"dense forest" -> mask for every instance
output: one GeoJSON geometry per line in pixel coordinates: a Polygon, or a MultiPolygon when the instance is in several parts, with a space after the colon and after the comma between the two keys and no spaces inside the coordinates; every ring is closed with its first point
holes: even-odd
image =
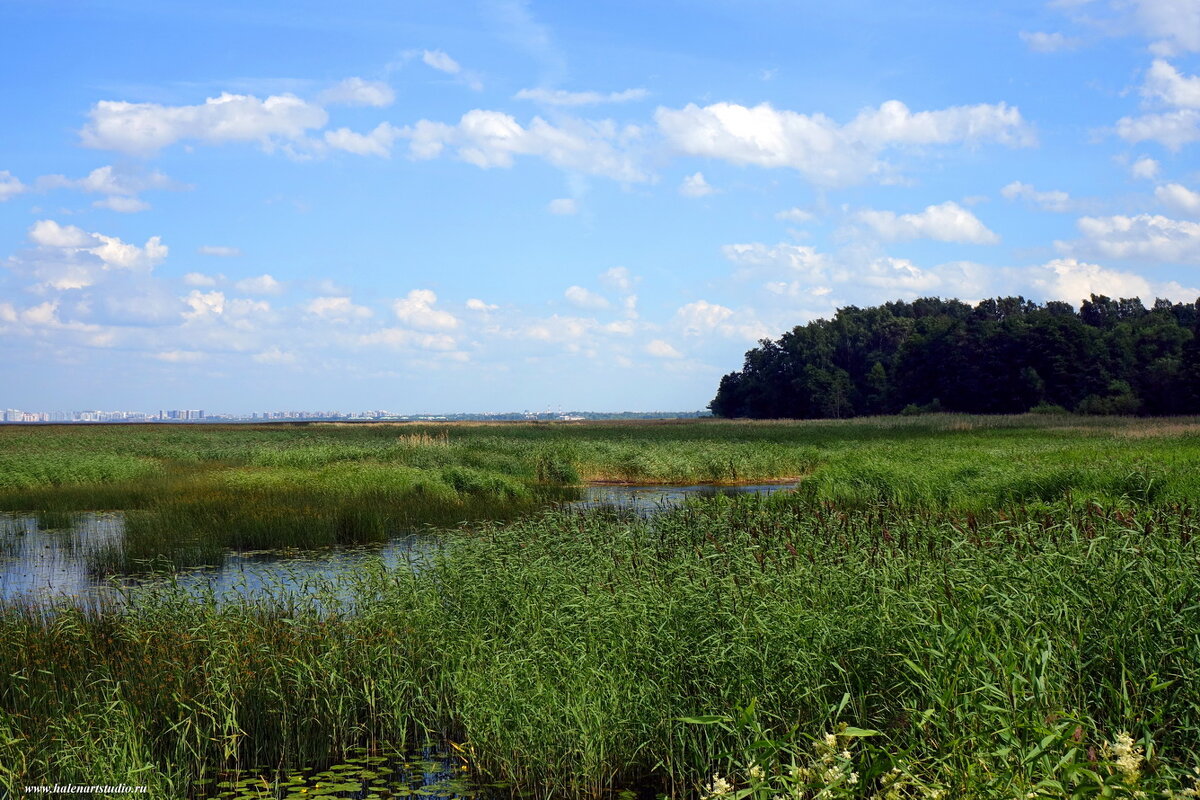
{"type": "Polygon", "coordinates": [[[1093,295],[1077,311],[1070,303],[1054,301],[1042,305],[1017,297],[987,299],[973,307],[961,301],[926,298],[868,308],[845,307],[831,319],[811,322],[747,352],[742,370],[724,376],[710,408],[717,416],[767,418],[831,418],[943,410],[978,413],[1018,413],[1032,410],[1069,410],[1083,413],[1163,415],[1200,413],[1200,303],[1182,304],[1159,299],[1148,310],[1139,299],[1116,299],[1093,295]]]}

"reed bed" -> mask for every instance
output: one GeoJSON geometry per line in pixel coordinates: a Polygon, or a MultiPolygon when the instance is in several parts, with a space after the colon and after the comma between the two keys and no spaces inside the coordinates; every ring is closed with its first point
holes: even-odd
{"type": "Polygon", "coordinates": [[[708,500],[644,521],[614,512],[548,513],[507,524],[476,525],[447,533],[418,570],[382,568],[252,598],[199,597],[169,584],[135,590],[112,608],[48,610],[9,604],[0,616],[0,782],[141,782],[172,798],[238,768],[272,774],[330,759],[355,746],[433,733],[461,744],[475,773],[540,797],[599,797],[621,788],[680,798],[740,791],[789,792],[796,797],[1167,797],[1191,787],[1188,771],[1200,760],[1200,549],[1200,520],[1192,506],[1075,502],[1024,504],[979,515],[882,504],[853,510],[797,495],[708,500]]]}

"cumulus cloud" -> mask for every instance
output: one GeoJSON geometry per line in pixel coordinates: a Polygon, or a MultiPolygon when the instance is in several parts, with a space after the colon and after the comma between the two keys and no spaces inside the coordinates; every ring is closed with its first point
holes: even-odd
{"type": "Polygon", "coordinates": [[[1173,151],[1200,139],[1200,77],[1183,75],[1164,59],[1155,59],[1146,74],[1141,93],[1149,100],[1169,106],[1171,111],[1124,117],[1116,123],[1116,133],[1128,142],[1155,141],[1173,151]]]}
{"type": "Polygon", "coordinates": [[[813,220],[816,216],[808,211],[797,207],[793,207],[776,213],[774,216],[777,220],[787,221],[802,224],[813,220]]]}
{"type": "Polygon", "coordinates": [[[58,248],[85,248],[95,243],[94,236],[75,226],[69,225],[63,226],[52,220],[41,220],[34,223],[28,231],[29,240],[40,246],[58,248]]]}
{"type": "Polygon", "coordinates": [[[894,146],[973,143],[995,141],[1015,146],[1033,144],[1033,135],[1017,109],[1003,103],[953,107],[934,111],[912,112],[901,102],[892,100],[877,108],[864,110],[851,122],[841,125],[822,114],[809,115],[777,109],[766,103],[751,107],[722,102],[703,107],[691,104],[681,109],[659,108],[655,115],[659,129],[673,149],[683,154],[720,159],[736,164],[793,168],[815,183],[830,186],[853,184],[885,170],[878,157],[887,149],[894,146]]]}
{"type": "Polygon", "coordinates": [[[1010,200],[1022,199],[1048,211],[1063,212],[1070,210],[1070,197],[1068,193],[1060,190],[1038,191],[1034,186],[1017,181],[1013,181],[1001,189],[1002,196],[1010,200]]]}
{"type": "Polygon", "coordinates": [[[238,257],[242,256],[242,252],[238,247],[213,245],[203,245],[197,248],[197,253],[203,255],[225,258],[238,257]]]}
{"type": "Polygon", "coordinates": [[[366,134],[357,133],[345,127],[325,132],[323,142],[330,148],[364,156],[390,157],[393,143],[402,134],[401,130],[387,122],[382,122],[366,134]]]}
{"type": "Polygon", "coordinates": [[[1019,35],[1022,41],[1034,52],[1049,53],[1073,49],[1078,46],[1079,40],[1068,37],[1058,32],[1031,32],[1021,31],[1019,35]]]}
{"type": "Polygon", "coordinates": [[[1191,217],[1200,217],[1200,194],[1177,183],[1170,183],[1156,188],[1155,196],[1158,201],[1173,211],[1191,217]]]}
{"type": "Polygon", "coordinates": [[[133,213],[148,210],[151,206],[137,196],[144,190],[182,188],[159,170],[147,173],[128,167],[119,168],[109,165],[92,170],[86,177],[72,180],[62,175],[46,175],[38,179],[38,188],[44,190],[66,188],[94,194],[102,194],[107,196],[93,203],[94,207],[107,209],[123,213],[133,213]]]}
{"type": "Polygon", "coordinates": [[[702,173],[699,171],[684,178],[679,187],[679,193],[685,197],[698,198],[714,194],[717,190],[708,183],[702,173]]]}
{"type": "Polygon", "coordinates": [[[606,309],[610,307],[609,301],[604,297],[577,285],[574,285],[565,290],[564,295],[568,301],[572,304],[582,308],[597,309],[606,309]]]}
{"type": "Polygon", "coordinates": [[[885,240],[896,241],[926,238],[941,241],[980,244],[997,244],[1001,238],[986,227],[974,214],[951,200],[938,205],[931,205],[921,212],[898,215],[891,211],[865,210],[858,213],[856,219],[868,226],[885,240]]]}
{"type": "Polygon", "coordinates": [[[620,129],[610,121],[566,120],[557,126],[535,116],[526,128],[512,116],[501,112],[477,109],[465,113],[456,125],[422,120],[401,132],[410,140],[410,155],[417,159],[437,158],[448,148],[454,148],[457,158],[482,168],[511,167],[517,155],[539,157],[558,167],[630,182],[646,181],[648,177],[628,154],[617,149],[639,136],[641,131],[630,127],[620,129]]]}
{"type": "Polygon", "coordinates": [[[171,363],[195,363],[203,361],[207,358],[207,354],[199,351],[183,350],[172,350],[155,353],[154,357],[159,360],[171,363]]]}
{"type": "Polygon", "coordinates": [[[1191,143],[1200,140],[1200,111],[1192,109],[1183,109],[1170,112],[1133,117],[1125,117],[1117,121],[1116,130],[1120,137],[1132,143],[1147,141],[1155,141],[1174,152],[1191,143]]]}
{"type": "Polygon", "coordinates": [[[1141,91],[1142,95],[1152,99],[1161,101],[1176,108],[1200,108],[1200,76],[1184,76],[1168,62],[1162,59],[1155,59],[1146,74],[1141,91]]]}
{"type": "Polygon", "coordinates": [[[422,54],[422,61],[428,66],[439,71],[454,75],[459,73],[462,69],[458,62],[442,50],[425,50],[422,54]]]}
{"type": "Polygon", "coordinates": [[[647,354],[656,358],[663,359],[679,359],[683,358],[682,353],[669,343],[661,339],[654,339],[647,343],[644,349],[647,354]]]}
{"type": "Polygon", "coordinates": [[[578,106],[608,103],[621,103],[645,99],[650,94],[647,90],[638,88],[606,93],[591,91],[575,92],[554,89],[535,88],[519,90],[514,96],[515,99],[527,100],[551,106],[578,106]]]}
{"type": "Polygon", "coordinates": [[[372,316],[372,312],[369,308],[354,304],[349,297],[341,296],[323,296],[314,298],[305,305],[304,309],[307,313],[323,319],[335,322],[345,322],[356,319],[365,319],[372,316]]]}
{"type": "Polygon", "coordinates": [[[0,170],[0,203],[8,200],[16,195],[26,191],[27,187],[7,170],[0,170]]]}
{"type": "Polygon", "coordinates": [[[1152,283],[1142,276],[1132,273],[1109,269],[1097,264],[1080,261],[1073,258],[1060,258],[1029,270],[1030,283],[1048,299],[1059,299],[1076,304],[1094,294],[1116,297],[1137,297],[1147,300],[1158,297],[1187,301],[1193,301],[1200,293],[1200,289],[1184,287],[1175,282],[1152,283]]]}
{"type": "Polygon", "coordinates": [[[27,273],[39,280],[41,286],[62,290],[83,288],[93,285],[104,272],[112,270],[139,272],[149,272],[167,256],[168,249],[158,236],[150,237],[143,246],[129,244],[116,237],[85,231],[76,226],[61,225],[52,220],[39,220],[29,228],[28,238],[39,250],[29,257],[15,257],[9,260],[9,266],[19,273],[27,273]]]}
{"type": "Polygon", "coordinates": [[[453,351],[457,349],[457,342],[455,338],[447,334],[431,333],[423,333],[403,328],[393,328],[382,329],[357,337],[357,343],[363,345],[381,345],[399,349],[412,349],[443,352],[453,351]]]}
{"type": "Polygon", "coordinates": [[[1176,53],[1200,51],[1200,4],[1194,0],[1131,0],[1135,21],[1144,34],[1156,40],[1151,44],[1151,50],[1159,55],[1168,56],[1176,53]]]}
{"type": "Polygon", "coordinates": [[[1073,242],[1055,242],[1058,248],[1069,253],[1077,252],[1115,259],[1140,259],[1171,263],[1193,262],[1200,260],[1200,222],[1181,221],[1158,215],[1141,214],[1134,216],[1082,217],[1076,223],[1084,239],[1073,242]]]}
{"type": "Polygon", "coordinates": [[[297,359],[294,353],[282,350],[277,346],[273,345],[267,349],[250,357],[257,363],[266,364],[288,364],[295,363],[297,359]]]}
{"type": "Polygon", "coordinates": [[[233,142],[255,142],[269,149],[280,141],[301,140],[309,130],[322,128],[329,118],[324,108],[289,94],[273,95],[261,100],[255,96],[223,93],[198,105],[170,106],[153,103],[133,103],[121,101],[100,101],[88,112],[89,121],[79,133],[84,146],[135,154],[150,154],[182,140],[192,140],[210,144],[233,142]]]}
{"type": "Polygon", "coordinates": [[[730,308],[703,300],[699,300],[680,307],[674,317],[674,324],[681,329],[684,336],[699,337],[715,333],[726,338],[749,341],[757,341],[769,335],[769,330],[751,314],[736,312],[730,308]]]}
{"type": "Polygon", "coordinates": [[[572,215],[578,213],[578,204],[576,200],[571,198],[557,198],[550,201],[547,206],[547,210],[552,214],[559,215],[572,215]]]}
{"type": "Polygon", "coordinates": [[[1133,177],[1139,179],[1146,179],[1153,180],[1158,176],[1160,169],[1159,163],[1154,159],[1147,156],[1140,156],[1130,167],[1130,172],[1133,177]]]}
{"type": "Polygon", "coordinates": [[[272,295],[281,293],[285,288],[282,283],[269,274],[262,275],[243,279],[235,283],[235,288],[241,291],[252,294],[263,294],[272,295]]]}
{"type": "Polygon", "coordinates": [[[493,304],[489,304],[477,298],[471,298],[466,301],[466,309],[479,312],[485,312],[497,310],[500,306],[493,304]]]}
{"type": "Polygon", "coordinates": [[[216,285],[218,281],[217,277],[197,272],[190,272],[183,275],[183,280],[186,285],[198,287],[212,287],[216,285]]]}
{"type": "Polygon", "coordinates": [[[824,280],[831,263],[828,256],[819,252],[811,246],[782,243],[771,245],[760,243],[741,243],[721,246],[723,256],[746,272],[757,271],[783,272],[790,275],[799,275],[808,280],[817,281],[824,280]]]}
{"type": "Polygon", "coordinates": [[[386,107],[394,102],[394,91],[383,81],[369,81],[359,77],[350,77],[322,92],[319,97],[322,103],[356,106],[386,107]]]}
{"type": "Polygon", "coordinates": [[[182,299],[189,309],[182,314],[186,320],[195,321],[221,315],[225,310],[226,298],[223,292],[215,291],[205,293],[195,289],[182,299]]]}
{"type": "Polygon", "coordinates": [[[602,284],[618,291],[627,292],[631,290],[633,286],[639,279],[634,276],[627,267],[621,266],[616,266],[607,270],[599,276],[602,284]]]}
{"type": "Polygon", "coordinates": [[[403,323],[413,328],[424,330],[442,331],[456,329],[460,322],[451,312],[432,308],[437,301],[437,295],[431,290],[416,289],[409,292],[407,296],[394,302],[392,308],[397,318],[403,323]]]}

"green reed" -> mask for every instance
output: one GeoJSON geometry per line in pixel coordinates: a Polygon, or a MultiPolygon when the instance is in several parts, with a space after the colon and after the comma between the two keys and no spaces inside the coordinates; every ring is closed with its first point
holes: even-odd
{"type": "MultiPolygon", "coordinates": [[[[624,787],[694,797],[717,771],[739,789],[782,778],[788,758],[821,757],[809,743],[843,723],[874,733],[853,742],[854,783],[826,796],[868,797],[902,785],[902,797],[1016,797],[1091,773],[1108,775],[1108,796],[1184,788],[1185,772],[1200,759],[1200,554],[1194,506],[1077,502],[1017,504],[983,513],[910,508],[893,503],[849,509],[801,496],[711,500],[643,521],[614,512],[548,513],[510,523],[470,526],[446,534],[418,570],[375,568],[252,599],[198,597],[169,585],[135,590],[112,608],[52,612],[10,605],[0,612],[0,765],[8,781],[138,779],[173,797],[227,769],[313,765],[357,746],[432,732],[462,744],[476,773],[545,797],[594,797],[624,787]],[[1147,756],[1136,784],[1127,784],[1103,749],[1125,731],[1147,756]]],[[[1100,796],[1084,786],[1034,796],[1100,796]]]]}

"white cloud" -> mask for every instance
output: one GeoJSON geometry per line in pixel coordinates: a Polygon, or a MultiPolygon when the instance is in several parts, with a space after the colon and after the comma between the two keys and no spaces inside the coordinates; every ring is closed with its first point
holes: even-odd
{"type": "Polygon", "coordinates": [[[319,98],[323,103],[356,106],[386,107],[394,102],[394,91],[385,82],[364,80],[360,77],[351,77],[322,92],[319,98]]]}
{"type": "Polygon", "coordinates": [[[304,306],[304,310],[308,313],[327,320],[338,322],[343,322],[355,319],[365,319],[372,316],[372,312],[369,308],[354,304],[349,297],[339,296],[324,296],[314,298],[304,306]]]}
{"type": "Polygon", "coordinates": [[[239,257],[243,254],[240,248],[230,246],[207,245],[198,246],[196,253],[203,255],[225,258],[235,257],[239,257]]]}
{"type": "Polygon", "coordinates": [[[858,213],[856,218],[871,228],[883,239],[893,241],[926,238],[940,241],[982,244],[996,244],[1001,239],[969,211],[951,200],[938,205],[932,205],[918,213],[898,215],[890,211],[865,210],[858,213]]]}
{"type": "Polygon", "coordinates": [[[443,310],[434,309],[433,304],[437,303],[437,296],[433,291],[416,289],[409,292],[405,298],[396,300],[393,304],[393,310],[397,318],[406,325],[417,329],[441,331],[456,329],[460,321],[452,314],[443,310]]]}
{"type": "Polygon", "coordinates": [[[514,94],[515,99],[528,100],[551,106],[577,106],[610,103],[620,103],[645,99],[649,94],[647,90],[638,88],[615,92],[604,93],[592,91],[574,92],[563,90],[538,88],[534,89],[523,89],[514,94]]]}
{"type": "Polygon", "coordinates": [[[828,257],[810,246],[782,243],[772,246],[759,243],[740,243],[721,246],[722,253],[727,259],[745,270],[782,270],[791,275],[799,274],[810,280],[817,281],[824,280],[831,263],[828,257]]]}
{"type": "Polygon", "coordinates": [[[776,213],[774,216],[777,220],[787,221],[802,224],[813,220],[816,216],[810,212],[798,207],[794,207],[776,213]]]}
{"type": "Polygon", "coordinates": [[[623,292],[628,292],[639,279],[634,277],[628,268],[623,266],[616,266],[607,270],[599,276],[601,283],[613,289],[623,292]]]}
{"type": "Polygon", "coordinates": [[[101,244],[88,250],[100,258],[106,265],[122,269],[135,270],[139,269],[150,270],[168,256],[168,247],[162,244],[159,236],[151,237],[143,247],[124,243],[118,238],[97,234],[92,234],[101,244]]]}
{"type": "Polygon", "coordinates": [[[271,295],[280,293],[285,289],[284,285],[269,274],[262,275],[243,279],[235,283],[235,288],[241,291],[252,294],[266,294],[271,295]]]}
{"type": "Polygon", "coordinates": [[[497,310],[500,306],[493,304],[489,304],[477,298],[471,298],[466,301],[466,309],[479,312],[485,312],[497,310]]]}
{"type": "Polygon", "coordinates": [[[117,238],[98,233],[89,233],[75,226],[62,226],[52,220],[39,220],[28,230],[29,239],[35,244],[46,249],[58,251],[69,260],[60,264],[66,271],[57,279],[50,277],[48,283],[56,288],[80,288],[91,284],[95,278],[89,263],[70,263],[70,258],[85,253],[99,258],[101,269],[150,270],[168,256],[168,247],[162,244],[160,237],[154,236],[147,240],[144,246],[128,244],[117,238]]]}
{"type": "Polygon", "coordinates": [[[88,147],[113,150],[134,154],[150,154],[181,140],[194,140],[211,144],[231,142],[256,142],[268,149],[280,140],[301,140],[309,130],[323,127],[329,118],[323,108],[290,94],[272,95],[263,100],[253,96],[224,93],[200,105],[184,106],[169,106],[153,103],[132,103],[121,101],[100,101],[89,111],[89,121],[80,132],[82,143],[88,147]]]}
{"type": "Polygon", "coordinates": [[[357,133],[345,127],[325,132],[323,139],[326,145],[332,148],[364,156],[372,155],[382,157],[389,157],[393,143],[403,132],[388,122],[382,122],[368,133],[364,134],[357,133]]]}
{"type": "Polygon", "coordinates": [[[220,315],[224,313],[226,301],[224,293],[217,291],[204,293],[194,289],[182,300],[191,310],[183,312],[183,317],[191,322],[220,315]]]}
{"type": "Polygon", "coordinates": [[[1047,211],[1060,212],[1070,211],[1070,197],[1068,193],[1061,190],[1039,191],[1033,186],[1016,180],[1001,189],[1002,196],[1009,200],[1023,199],[1036,205],[1047,211]]]}
{"type": "Polygon", "coordinates": [[[855,183],[886,170],[877,157],[891,146],[969,143],[997,141],[1011,145],[1031,145],[1034,137],[1017,109],[1006,104],[965,106],[913,113],[900,101],[887,101],[877,109],[864,110],[852,121],[842,126],[822,114],[808,115],[774,108],[765,102],[752,108],[730,103],[717,103],[702,108],[691,103],[682,109],[659,108],[655,115],[660,130],[674,150],[689,155],[721,159],[737,164],[794,168],[815,184],[835,186],[855,183]]]}
{"type": "Polygon", "coordinates": [[[27,187],[7,170],[0,170],[0,202],[3,202],[22,192],[26,191],[27,187]]]}
{"type": "Polygon", "coordinates": [[[550,201],[547,206],[547,210],[552,214],[559,215],[572,215],[578,213],[578,206],[577,201],[571,198],[557,198],[550,201]]]}
{"type": "Polygon", "coordinates": [[[136,197],[114,195],[103,199],[92,202],[93,207],[106,209],[121,213],[135,213],[147,210],[151,207],[150,204],[136,197]]]}
{"type": "Polygon", "coordinates": [[[1146,35],[1156,39],[1150,49],[1158,55],[1170,55],[1181,52],[1194,52],[1200,50],[1200,4],[1194,0],[1132,0],[1136,21],[1146,35]]]}
{"type": "Polygon", "coordinates": [[[697,172],[691,175],[685,176],[679,187],[679,193],[685,197],[698,198],[714,194],[717,190],[712,187],[706,180],[701,172],[697,172]]]}
{"type": "Polygon", "coordinates": [[[679,359],[684,356],[677,349],[667,342],[661,339],[655,339],[646,344],[644,349],[646,353],[656,358],[665,359],[679,359]]]}
{"type": "Polygon", "coordinates": [[[154,356],[159,360],[171,363],[196,363],[207,359],[207,354],[199,351],[177,350],[157,352],[154,356]]]}
{"type": "Polygon", "coordinates": [[[1161,59],[1155,59],[1146,74],[1141,92],[1144,96],[1162,101],[1171,106],[1178,108],[1200,108],[1200,76],[1183,76],[1169,63],[1161,59]]]}
{"type": "Polygon", "coordinates": [[[189,272],[183,276],[184,283],[189,286],[200,287],[212,287],[216,285],[218,281],[216,277],[196,272],[189,272]]]}
{"type": "Polygon", "coordinates": [[[46,175],[38,179],[38,187],[42,189],[68,188],[90,193],[108,195],[104,199],[94,202],[92,206],[124,213],[134,213],[149,209],[150,205],[136,196],[142,191],[156,189],[182,189],[160,170],[147,173],[126,167],[120,168],[108,165],[92,170],[86,177],[75,180],[69,179],[62,175],[46,175]]]}
{"type": "Polygon", "coordinates": [[[751,314],[739,313],[730,308],[703,300],[699,300],[680,307],[676,312],[674,322],[682,331],[684,336],[703,336],[714,333],[727,338],[750,341],[756,341],[769,335],[769,330],[751,314]]]}
{"type": "Polygon", "coordinates": [[[1200,217],[1200,193],[1190,190],[1177,182],[1156,187],[1155,196],[1158,201],[1172,210],[1183,215],[1193,217],[1200,217]]]}
{"type": "Polygon", "coordinates": [[[1117,121],[1116,130],[1119,136],[1129,142],[1156,141],[1172,151],[1177,151],[1185,145],[1200,140],[1200,111],[1192,109],[1183,109],[1165,113],[1144,115],[1139,117],[1125,117],[1117,121]]]}
{"type": "Polygon", "coordinates": [[[1159,163],[1154,159],[1147,156],[1141,156],[1131,165],[1130,170],[1132,177],[1139,179],[1148,179],[1152,180],[1158,176],[1160,169],[1159,163]]]}
{"type": "Polygon", "coordinates": [[[422,61],[428,66],[434,69],[448,74],[455,75],[461,72],[461,67],[458,62],[443,51],[439,50],[425,50],[422,54],[422,61]]]}
{"type": "Polygon", "coordinates": [[[569,302],[581,308],[598,309],[606,309],[610,307],[610,303],[607,299],[580,286],[572,286],[565,290],[564,295],[569,302]]]}
{"type": "Polygon", "coordinates": [[[871,261],[853,274],[852,279],[867,285],[888,290],[900,290],[915,293],[922,293],[932,290],[941,284],[941,280],[937,274],[923,270],[907,259],[888,257],[881,257],[871,261]]]}
{"type": "Polygon", "coordinates": [[[452,336],[445,334],[422,333],[402,328],[386,328],[358,337],[357,342],[363,345],[382,345],[400,349],[413,349],[435,351],[454,351],[457,347],[457,342],[452,336]]]}
{"type": "Polygon", "coordinates": [[[1020,31],[1019,36],[1033,52],[1049,53],[1072,49],[1078,46],[1079,40],[1068,37],[1058,32],[1032,32],[1020,31]]]}
{"type": "Polygon", "coordinates": [[[294,353],[282,350],[277,346],[274,345],[269,348],[252,356],[252,360],[258,363],[267,364],[288,364],[295,363],[297,359],[294,353]]]}
{"type": "Polygon", "coordinates": [[[629,156],[616,148],[641,134],[636,128],[619,129],[610,121],[593,122],[567,119],[558,127],[536,116],[526,129],[511,116],[501,112],[476,109],[468,112],[454,125],[423,120],[403,130],[402,135],[409,137],[411,156],[418,159],[436,158],[448,147],[455,147],[458,158],[481,168],[510,167],[517,155],[537,156],[558,167],[630,182],[646,181],[648,177],[629,156]]]}
{"type": "Polygon", "coordinates": [[[1177,263],[1200,261],[1200,222],[1174,220],[1160,215],[1141,214],[1135,216],[1081,217],[1076,224],[1085,239],[1074,242],[1055,242],[1058,249],[1070,252],[1094,253],[1102,257],[1118,259],[1143,259],[1162,262],[1177,263]]]}
{"type": "Polygon", "coordinates": [[[576,351],[580,348],[582,340],[598,327],[595,319],[566,317],[555,314],[548,318],[539,320],[524,327],[519,333],[525,337],[533,340],[563,344],[568,350],[576,351]]]}
{"type": "Polygon", "coordinates": [[[29,230],[28,234],[31,241],[40,246],[59,248],[84,248],[96,244],[94,236],[75,226],[62,226],[52,220],[41,220],[34,223],[29,230]]]}
{"type": "Polygon", "coordinates": [[[1032,271],[1032,284],[1049,298],[1077,303],[1093,294],[1102,294],[1114,297],[1139,297],[1148,299],[1152,293],[1149,282],[1139,275],[1106,269],[1096,264],[1082,262],[1072,258],[1055,259],[1032,271]]]}

